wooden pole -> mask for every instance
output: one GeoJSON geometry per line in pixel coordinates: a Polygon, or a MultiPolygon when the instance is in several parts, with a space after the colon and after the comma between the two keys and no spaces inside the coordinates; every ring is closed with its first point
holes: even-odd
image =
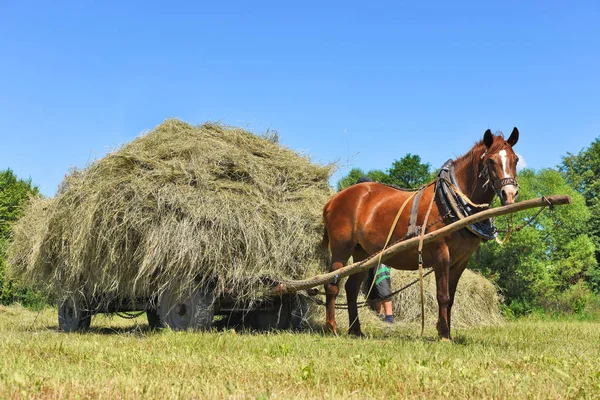
{"type": "MultiPolygon", "coordinates": [[[[449,235],[472,224],[492,217],[496,217],[532,208],[548,206],[549,202],[553,205],[562,205],[571,203],[571,196],[549,196],[544,198],[538,198],[524,201],[483,211],[448,225],[435,231],[428,233],[424,236],[423,243],[426,244],[445,236],[449,235]]],[[[293,281],[282,281],[271,291],[265,295],[269,296],[279,295],[287,293],[291,293],[311,288],[329,282],[363,271],[370,269],[378,265],[379,252],[372,255],[367,259],[342,268],[336,271],[301,280],[293,281]]],[[[419,242],[419,236],[396,243],[384,251],[381,259],[383,263],[397,254],[417,247],[419,242]]]]}

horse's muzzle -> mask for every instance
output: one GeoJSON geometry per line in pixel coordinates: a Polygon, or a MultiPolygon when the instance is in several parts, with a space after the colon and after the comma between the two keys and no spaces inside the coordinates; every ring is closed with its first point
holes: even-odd
{"type": "Polygon", "coordinates": [[[518,195],[518,187],[514,185],[506,185],[501,188],[500,193],[500,198],[502,205],[506,205],[513,204],[515,201],[518,195]]]}

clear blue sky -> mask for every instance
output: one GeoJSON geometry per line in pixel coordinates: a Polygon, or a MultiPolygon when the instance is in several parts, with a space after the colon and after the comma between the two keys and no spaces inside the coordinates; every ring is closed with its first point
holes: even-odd
{"type": "Polygon", "coordinates": [[[171,116],[193,123],[215,120],[261,132],[268,128],[277,129],[284,145],[310,153],[317,162],[342,161],[342,167],[336,178],[353,167],[384,169],[410,151],[436,167],[449,158],[462,154],[489,128],[507,133],[516,125],[522,133],[516,149],[532,168],[554,167],[566,152],[578,152],[600,135],[600,1],[407,2],[277,2],[243,1],[200,2],[100,1],[44,2],[0,0],[0,169],[11,167],[21,178],[31,177],[45,195],[52,195],[70,166],[81,167],[171,116]]]}

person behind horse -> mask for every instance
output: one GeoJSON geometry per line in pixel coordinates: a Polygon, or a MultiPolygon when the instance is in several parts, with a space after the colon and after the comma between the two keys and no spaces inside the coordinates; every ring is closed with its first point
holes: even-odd
{"type": "MultiPolygon", "coordinates": [[[[391,297],[391,271],[389,267],[383,264],[380,265],[369,270],[366,281],[365,288],[367,296],[367,301],[374,312],[383,316],[385,322],[392,323],[394,322],[393,310],[391,297]]],[[[367,182],[374,182],[369,177],[363,176],[357,180],[356,184],[367,182]]]]}

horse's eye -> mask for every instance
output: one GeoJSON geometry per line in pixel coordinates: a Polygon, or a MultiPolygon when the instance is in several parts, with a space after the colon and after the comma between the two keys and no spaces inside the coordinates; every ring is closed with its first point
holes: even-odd
{"type": "Polygon", "coordinates": [[[516,160],[517,164],[519,162],[519,158],[517,155],[516,160]]]}

